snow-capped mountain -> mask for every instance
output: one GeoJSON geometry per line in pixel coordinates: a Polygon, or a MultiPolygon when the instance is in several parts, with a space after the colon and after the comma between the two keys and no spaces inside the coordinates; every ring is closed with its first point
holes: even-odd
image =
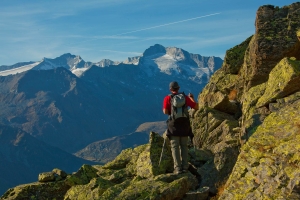
{"type": "Polygon", "coordinates": [[[93,64],[100,67],[105,67],[111,65],[117,65],[121,63],[117,61],[113,61],[108,59],[104,59],[99,62],[93,64]]]}
{"type": "Polygon", "coordinates": [[[142,65],[149,76],[151,76],[158,70],[159,72],[174,76],[179,76],[193,81],[200,84],[203,83],[203,76],[207,80],[211,75],[214,71],[214,66],[221,66],[223,61],[217,57],[205,57],[198,54],[191,54],[184,50],[179,48],[173,47],[168,47],[166,48],[161,45],[155,44],[157,45],[152,46],[145,51],[143,55],[139,60],[139,65],[142,65]]]}
{"type": "Polygon", "coordinates": [[[139,66],[146,72],[149,77],[153,76],[156,73],[164,73],[173,76],[179,76],[193,81],[200,84],[207,81],[213,72],[220,67],[222,63],[222,59],[214,56],[208,57],[202,56],[198,54],[192,54],[182,49],[174,47],[167,47],[157,44],[146,49],[142,56],[132,57],[122,62],[112,61],[108,59],[104,59],[96,63],[86,62],[79,56],[72,55],[68,53],[54,59],[44,58],[40,61],[28,64],[22,65],[7,66],[6,68],[13,68],[8,70],[0,70],[0,76],[4,76],[23,72],[29,70],[47,70],[59,67],[63,67],[69,70],[77,76],[79,77],[92,66],[104,67],[113,65],[126,64],[130,65],[131,64],[139,66]]]}

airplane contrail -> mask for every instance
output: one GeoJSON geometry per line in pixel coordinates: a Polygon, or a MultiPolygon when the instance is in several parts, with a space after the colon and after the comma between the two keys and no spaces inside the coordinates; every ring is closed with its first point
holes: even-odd
{"type": "Polygon", "coordinates": [[[207,15],[197,17],[184,20],[173,22],[161,25],[151,27],[137,30],[123,33],[114,35],[111,36],[118,36],[127,34],[132,33],[138,32],[146,30],[153,29],[161,27],[170,25],[184,22],[193,20],[197,19],[211,16],[221,14],[219,13],[215,13],[207,15]]]}

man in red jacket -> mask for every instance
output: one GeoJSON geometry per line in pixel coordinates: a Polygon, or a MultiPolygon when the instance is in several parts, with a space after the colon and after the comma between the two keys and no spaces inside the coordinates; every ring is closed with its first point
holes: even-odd
{"type": "Polygon", "coordinates": [[[183,94],[185,101],[184,108],[187,113],[187,106],[196,110],[198,109],[198,105],[195,101],[193,95],[190,93],[187,97],[183,93],[179,93],[180,88],[178,83],[175,81],[170,83],[169,88],[172,94],[165,97],[163,103],[163,113],[170,116],[167,122],[168,126],[167,135],[170,140],[173,160],[174,162],[174,173],[179,174],[187,171],[189,166],[188,165],[188,136],[193,137],[193,132],[192,134],[188,112],[186,115],[182,114],[182,117],[174,117],[174,113],[172,113],[173,108],[172,107],[172,100],[174,96],[179,94],[183,94]]]}

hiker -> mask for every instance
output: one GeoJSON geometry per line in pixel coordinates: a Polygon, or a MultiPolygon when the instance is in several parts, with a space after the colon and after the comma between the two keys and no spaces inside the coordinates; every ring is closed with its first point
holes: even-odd
{"type": "Polygon", "coordinates": [[[163,113],[169,116],[167,123],[167,135],[170,140],[172,155],[174,163],[174,173],[178,174],[187,172],[189,166],[188,163],[188,139],[189,137],[193,138],[193,134],[191,129],[188,110],[187,109],[188,107],[192,108],[196,110],[198,109],[198,105],[195,101],[193,96],[190,92],[188,96],[183,93],[179,93],[180,88],[178,83],[175,81],[169,84],[169,88],[172,94],[165,97],[163,103],[163,113]],[[175,104],[182,104],[176,107],[175,104]]]}

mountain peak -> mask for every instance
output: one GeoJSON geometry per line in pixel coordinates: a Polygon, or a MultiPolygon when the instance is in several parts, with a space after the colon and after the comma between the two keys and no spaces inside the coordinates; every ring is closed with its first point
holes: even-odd
{"type": "Polygon", "coordinates": [[[172,57],[177,60],[182,60],[186,59],[190,57],[188,52],[180,48],[174,47],[170,47],[166,48],[167,50],[167,52],[166,53],[172,57]]]}
{"type": "Polygon", "coordinates": [[[148,57],[146,56],[151,56],[157,54],[165,54],[166,52],[166,48],[163,46],[159,44],[155,44],[154,46],[150,46],[148,49],[147,48],[143,54],[143,56],[148,57]]]}

